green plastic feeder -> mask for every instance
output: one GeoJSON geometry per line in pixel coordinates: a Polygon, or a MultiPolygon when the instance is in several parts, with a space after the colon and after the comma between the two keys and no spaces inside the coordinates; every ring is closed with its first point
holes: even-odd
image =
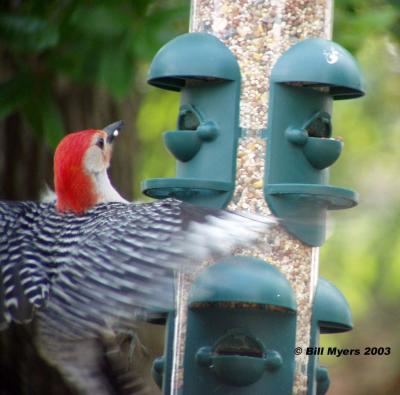
{"type": "Polygon", "coordinates": [[[225,207],[229,202],[233,193],[236,167],[236,155],[238,139],[240,135],[239,121],[240,71],[236,58],[224,44],[214,36],[203,33],[190,33],[179,36],[168,43],[157,53],[151,64],[148,77],[148,83],[159,88],[180,92],[181,100],[176,129],[164,133],[164,143],[176,160],[176,176],[172,178],[146,180],[142,184],[142,192],[151,197],[159,199],[173,197],[195,204],[212,207],[225,207]]]}
{"type": "Polygon", "coordinates": [[[339,157],[341,153],[343,145],[341,141],[334,139],[330,138],[326,138],[308,137],[308,138],[303,150],[305,156],[312,166],[319,170],[325,169],[333,164],[339,157]]]}
{"type": "Polygon", "coordinates": [[[165,144],[168,149],[176,158],[182,162],[186,162],[192,159],[197,153],[201,149],[202,142],[199,137],[197,131],[188,130],[164,132],[164,140],[165,144]]]}
{"type": "Polygon", "coordinates": [[[296,301],[291,286],[281,272],[273,266],[259,259],[245,256],[235,256],[219,262],[211,266],[201,274],[198,277],[193,285],[189,295],[189,305],[205,303],[234,302],[249,303],[261,305],[270,305],[279,307],[293,311],[296,311],[296,301]]]}
{"type": "Polygon", "coordinates": [[[151,371],[153,379],[159,388],[162,388],[163,378],[164,374],[165,358],[163,357],[159,357],[154,360],[151,371]]]}
{"type": "Polygon", "coordinates": [[[339,289],[333,284],[327,280],[321,277],[318,282],[313,307],[313,320],[318,326],[320,330],[320,333],[338,333],[348,331],[353,328],[352,317],[350,307],[346,299],[339,289]]]}
{"type": "Polygon", "coordinates": [[[291,395],[294,375],[294,354],[296,327],[296,303],[293,290],[283,274],[273,266],[259,259],[243,256],[234,256],[218,262],[204,270],[197,278],[190,291],[189,298],[188,323],[185,349],[184,366],[185,374],[182,395],[218,394],[239,394],[278,393],[282,395],[291,395]]]}
{"type": "MultiPolygon", "coordinates": [[[[310,347],[316,348],[319,344],[319,335],[329,333],[341,333],[351,330],[353,326],[351,311],[348,303],[346,299],[339,289],[333,284],[320,276],[317,286],[312,311],[311,336],[310,347]]],[[[315,389],[317,394],[323,395],[328,391],[329,385],[329,378],[327,369],[319,366],[318,358],[315,354],[309,357],[308,372],[308,395],[313,395],[315,389]]]]}
{"type": "Polygon", "coordinates": [[[188,33],[179,36],[170,41],[158,51],[151,64],[148,75],[148,83],[157,87],[169,90],[182,91],[186,85],[193,83],[197,81],[200,85],[204,82],[214,84],[228,81],[236,81],[240,73],[236,59],[230,51],[222,42],[212,35],[204,33],[188,33]]]}
{"type": "Polygon", "coordinates": [[[216,343],[213,347],[201,347],[196,354],[196,361],[199,366],[209,368],[217,377],[230,386],[239,387],[245,387],[255,383],[261,379],[266,370],[273,372],[281,368],[283,363],[282,358],[278,352],[265,350],[262,344],[250,334],[246,335],[243,331],[235,330],[228,332],[222,339],[218,339],[216,343]]]}
{"type": "Polygon", "coordinates": [[[330,385],[330,381],[328,371],[325,367],[319,367],[317,368],[316,377],[317,386],[316,391],[316,395],[325,395],[328,391],[330,385]]]}
{"type": "Polygon", "coordinates": [[[359,98],[365,94],[364,83],[362,79],[358,64],[349,52],[338,44],[332,41],[316,38],[311,38],[300,42],[294,45],[279,58],[271,74],[271,79],[276,83],[280,83],[296,87],[312,89],[326,93],[335,100],[359,98]]]}
{"type": "Polygon", "coordinates": [[[271,73],[268,124],[265,135],[268,140],[266,156],[267,160],[264,184],[264,195],[272,212],[281,219],[284,227],[293,235],[308,245],[319,246],[323,244],[325,236],[326,210],[354,207],[359,199],[355,192],[329,185],[329,168],[340,157],[343,147],[343,142],[332,137],[331,113],[333,100],[358,98],[364,94],[363,84],[358,66],[350,54],[336,43],[321,39],[307,39],[293,46],[278,59],[271,73]]]}

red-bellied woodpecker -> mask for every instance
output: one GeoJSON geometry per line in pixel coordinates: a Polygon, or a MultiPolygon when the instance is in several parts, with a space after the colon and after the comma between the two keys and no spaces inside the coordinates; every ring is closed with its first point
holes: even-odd
{"type": "Polygon", "coordinates": [[[112,143],[122,126],[122,122],[116,122],[101,130],[87,130],[68,134],[57,147],[54,160],[56,203],[16,202],[0,202],[0,328],[6,327],[11,321],[27,322],[37,313],[41,335],[40,342],[48,356],[67,373],[76,384],[85,383],[87,393],[96,394],[109,393],[103,384],[89,384],[89,377],[95,375],[90,362],[97,357],[85,351],[81,357],[83,362],[72,352],[76,345],[92,342],[104,333],[129,329],[134,321],[145,318],[149,309],[158,309],[171,304],[172,298],[171,286],[175,269],[181,269],[212,255],[227,253],[232,247],[252,242],[273,223],[273,219],[256,220],[224,211],[193,206],[174,199],[170,199],[142,204],[130,203],[123,199],[111,185],[107,173],[111,158],[112,143]]]}

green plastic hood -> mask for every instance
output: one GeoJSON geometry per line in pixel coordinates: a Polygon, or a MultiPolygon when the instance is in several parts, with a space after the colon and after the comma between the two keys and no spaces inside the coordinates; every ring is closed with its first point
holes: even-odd
{"type": "Polygon", "coordinates": [[[157,87],[170,90],[179,91],[190,80],[199,80],[216,83],[220,80],[240,80],[240,70],[236,59],[227,47],[218,39],[212,35],[204,33],[188,33],[177,37],[169,42],[157,52],[151,64],[148,76],[148,83],[157,87]]]}
{"type": "Polygon", "coordinates": [[[242,256],[235,256],[219,262],[211,266],[201,273],[192,287],[189,299],[189,304],[198,303],[233,302],[238,302],[276,306],[295,311],[296,307],[295,297],[291,286],[282,273],[275,267],[261,260],[252,257],[242,256]]]}
{"type": "Polygon", "coordinates": [[[276,82],[307,87],[307,86],[319,89],[328,88],[330,93],[334,99],[350,99],[362,96],[365,94],[361,73],[356,62],[350,53],[345,49],[339,45],[331,41],[315,38],[302,41],[292,47],[279,58],[273,69],[271,76],[271,81],[276,82]]]}
{"type": "Polygon", "coordinates": [[[351,311],[347,300],[338,288],[326,279],[320,277],[318,283],[314,301],[313,312],[313,320],[318,323],[321,333],[335,333],[348,331],[352,329],[353,327],[351,311]]]}

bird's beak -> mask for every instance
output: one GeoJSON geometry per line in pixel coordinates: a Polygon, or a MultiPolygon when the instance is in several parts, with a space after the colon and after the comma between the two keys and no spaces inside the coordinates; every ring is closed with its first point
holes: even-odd
{"type": "Polygon", "coordinates": [[[119,132],[122,130],[123,126],[123,121],[117,121],[107,126],[103,129],[107,134],[107,143],[110,144],[113,142],[114,138],[118,136],[119,132]]]}

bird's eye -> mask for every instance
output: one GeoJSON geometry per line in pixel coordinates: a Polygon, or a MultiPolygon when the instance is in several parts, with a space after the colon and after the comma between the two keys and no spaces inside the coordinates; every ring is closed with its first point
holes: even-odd
{"type": "Polygon", "coordinates": [[[99,138],[96,143],[96,144],[102,151],[104,148],[104,140],[103,138],[99,138]]]}

